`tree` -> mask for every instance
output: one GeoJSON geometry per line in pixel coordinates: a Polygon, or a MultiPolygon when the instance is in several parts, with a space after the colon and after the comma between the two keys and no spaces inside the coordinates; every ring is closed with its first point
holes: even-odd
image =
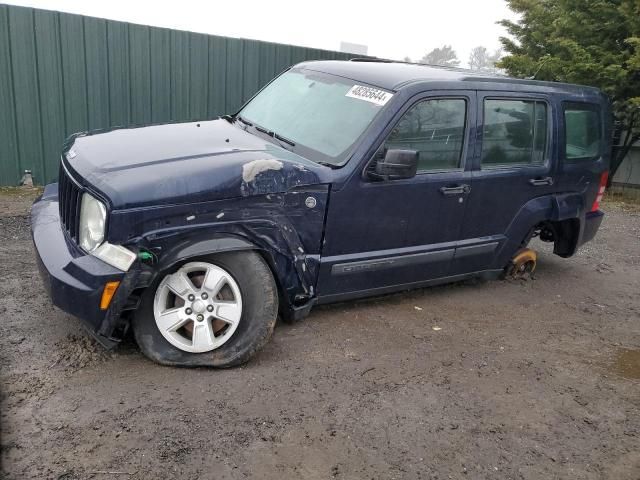
{"type": "Polygon", "coordinates": [[[486,70],[488,66],[488,50],[482,46],[478,46],[473,49],[469,57],[469,68],[472,70],[486,70]]]}
{"type": "Polygon", "coordinates": [[[411,58],[407,56],[405,56],[403,60],[403,62],[410,63],[411,63],[411,58]]]}
{"type": "Polygon", "coordinates": [[[495,53],[488,55],[488,60],[491,65],[491,70],[492,72],[496,72],[500,70],[498,66],[498,64],[501,59],[503,55],[503,51],[500,47],[493,52],[495,53]]]}
{"type": "Polygon", "coordinates": [[[640,140],[640,2],[636,0],[507,0],[509,7],[521,16],[519,21],[502,20],[498,22],[505,27],[511,38],[501,37],[501,42],[508,55],[502,58],[498,65],[512,75],[522,77],[534,77],[538,80],[562,81],[597,86],[612,99],[619,141],[612,153],[610,181],[633,144],[640,140]]]}
{"type": "Polygon", "coordinates": [[[441,48],[435,48],[424,56],[419,63],[424,64],[445,66],[452,67],[457,67],[460,63],[455,52],[450,45],[445,45],[441,48]]]}
{"type": "Polygon", "coordinates": [[[471,70],[475,70],[495,73],[497,70],[496,64],[502,55],[502,51],[499,49],[492,54],[489,53],[486,47],[478,46],[473,49],[469,57],[469,66],[471,70]]]}

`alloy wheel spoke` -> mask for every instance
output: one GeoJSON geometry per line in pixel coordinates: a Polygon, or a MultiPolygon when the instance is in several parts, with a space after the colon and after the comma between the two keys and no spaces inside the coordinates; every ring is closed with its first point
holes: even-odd
{"type": "Polygon", "coordinates": [[[241,306],[237,302],[233,301],[234,302],[222,302],[216,303],[216,312],[215,317],[223,321],[232,325],[237,323],[240,319],[241,313],[241,306]]]}
{"type": "Polygon", "coordinates": [[[184,272],[179,271],[167,277],[167,287],[176,295],[182,298],[184,298],[195,289],[193,284],[184,272]]]}
{"type": "Polygon", "coordinates": [[[202,322],[194,322],[193,334],[192,339],[193,347],[199,349],[205,349],[213,347],[215,341],[215,337],[211,323],[208,319],[202,322]]]}
{"type": "Polygon", "coordinates": [[[172,308],[161,313],[157,321],[158,327],[162,330],[169,332],[175,331],[187,322],[187,319],[182,317],[180,308],[172,308]]]}
{"type": "Polygon", "coordinates": [[[226,275],[222,272],[217,269],[212,268],[208,268],[206,272],[205,278],[203,282],[202,288],[208,291],[212,298],[216,296],[227,282],[226,275]]]}

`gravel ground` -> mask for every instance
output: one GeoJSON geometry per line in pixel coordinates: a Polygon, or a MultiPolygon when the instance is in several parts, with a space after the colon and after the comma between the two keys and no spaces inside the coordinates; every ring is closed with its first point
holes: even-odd
{"type": "Polygon", "coordinates": [[[629,205],[607,202],[607,215],[597,238],[572,259],[555,258],[543,244],[535,279],[524,281],[469,282],[315,309],[308,319],[294,326],[279,324],[269,346],[245,367],[222,371],[160,367],[145,359],[130,340],[113,353],[102,350],[83,331],[79,321],[53,308],[41,286],[30,243],[27,210],[34,192],[0,191],[0,283],[1,453],[3,478],[101,479],[236,478],[371,479],[640,479],[640,210],[629,205]]]}

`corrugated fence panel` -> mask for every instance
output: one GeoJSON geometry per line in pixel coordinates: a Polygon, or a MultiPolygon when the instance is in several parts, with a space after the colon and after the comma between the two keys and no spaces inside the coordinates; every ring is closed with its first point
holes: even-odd
{"type": "Polygon", "coordinates": [[[291,48],[287,46],[279,44],[275,44],[275,54],[276,72],[279,73],[281,72],[289,66],[293,64],[291,57],[291,48]]]}
{"type": "Polygon", "coordinates": [[[166,122],[171,118],[171,91],[170,34],[170,30],[157,28],[153,28],[150,32],[151,83],[151,97],[152,123],[166,122]]]}
{"type": "Polygon", "coordinates": [[[0,140],[0,185],[14,185],[20,178],[20,166],[17,145],[14,96],[10,51],[8,8],[0,4],[0,86],[0,140]]]}
{"type": "Polygon", "coordinates": [[[87,99],[89,130],[105,128],[110,127],[109,102],[109,96],[108,83],[109,85],[107,42],[107,22],[102,19],[87,17],[84,20],[87,87],[87,99]]]}
{"type": "Polygon", "coordinates": [[[170,57],[171,73],[171,115],[170,120],[175,121],[187,120],[189,116],[189,32],[171,31],[170,57]]]}
{"type": "Polygon", "coordinates": [[[207,117],[209,84],[208,51],[209,47],[208,36],[201,34],[190,34],[189,69],[189,119],[192,120],[202,119],[207,117]]]}
{"type": "Polygon", "coordinates": [[[276,45],[264,42],[260,42],[259,47],[259,53],[258,82],[259,86],[265,85],[279,73],[276,63],[276,45]]]}
{"type": "Polygon", "coordinates": [[[57,164],[59,160],[59,149],[67,134],[65,130],[65,113],[63,101],[64,97],[61,58],[59,22],[58,14],[54,12],[36,10],[35,15],[35,28],[36,48],[38,63],[38,79],[40,102],[43,150],[44,179],[49,179],[57,175],[57,164]]]}
{"type": "Polygon", "coordinates": [[[27,9],[10,9],[9,12],[11,52],[16,120],[16,127],[18,135],[18,146],[21,170],[33,170],[34,178],[39,182],[43,182],[43,157],[42,152],[41,117],[38,98],[39,94],[34,29],[34,11],[27,9]]]}
{"type": "Polygon", "coordinates": [[[71,133],[89,129],[88,128],[87,85],[83,18],[79,16],[59,14],[60,28],[64,98],[66,133],[71,133]]]}
{"type": "Polygon", "coordinates": [[[243,61],[244,59],[243,70],[243,87],[242,100],[245,101],[253,96],[257,92],[261,85],[259,75],[260,67],[259,62],[260,58],[259,43],[255,41],[243,40],[244,48],[243,61]]]}
{"type": "Polygon", "coordinates": [[[209,76],[208,117],[210,118],[221,113],[226,113],[226,75],[227,49],[226,38],[215,36],[209,36],[209,59],[208,63],[209,69],[209,76]]]}
{"type": "Polygon", "coordinates": [[[309,49],[302,47],[293,47],[291,50],[291,60],[292,64],[296,64],[304,61],[311,58],[309,49]]]}
{"type": "Polygon", "coordinates": [[[149,27],[137,25],[129,25],[130,60],[131,84],[131,122],[135,125],[151,124],[151,83],[150,60],[150,40],[149,27]]]}
{"type": "Polygon", "coordinates": [[[306,60],[323,59],[348,59],[354,55],[324,50],[180,31],[23,7],[0,5],[0,163],[0,185],[17,185],[26,169],[32,170],[36,182],[42,184],[56,179],[61,145],[66,137],[75,132],[123,126],[214,118],[222,114],[235,112],[263,86],[289,66],[306,60]]]}
{"type": "Polygon", "coordinates": [[[240,39],[227,38],[226,84],[225,112],[234,113],[242,106],[243,98],[243,70],[244,64],[242,60],[244,53],[243,49],[244,45],[244,41],[240,39]]]}
{"type": "Polygon", "coordinates": [[[128,24],[117,22],[107,22],[107,39],[108,61],[107,67],[109,76],[108,88],[111,126],[127,126],[130,122],[130,98],[131,90],[130,85],[128,24]]]}

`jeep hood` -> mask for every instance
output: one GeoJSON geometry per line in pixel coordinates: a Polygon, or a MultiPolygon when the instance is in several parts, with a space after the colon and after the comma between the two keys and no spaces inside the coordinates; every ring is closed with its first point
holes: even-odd
{"type": "Polygon", "coordinates": [[[331,169],[312,162],[224,120],[220,119],[206,122],[170,124],[145,127],[113,130],[101,133],[80,134],[67,144],[63,155],[65,166],[80,181],[108,198],[114,209],[218,200],[236,197],[284,192],[297,186],[330,182],[331,169]]]}

